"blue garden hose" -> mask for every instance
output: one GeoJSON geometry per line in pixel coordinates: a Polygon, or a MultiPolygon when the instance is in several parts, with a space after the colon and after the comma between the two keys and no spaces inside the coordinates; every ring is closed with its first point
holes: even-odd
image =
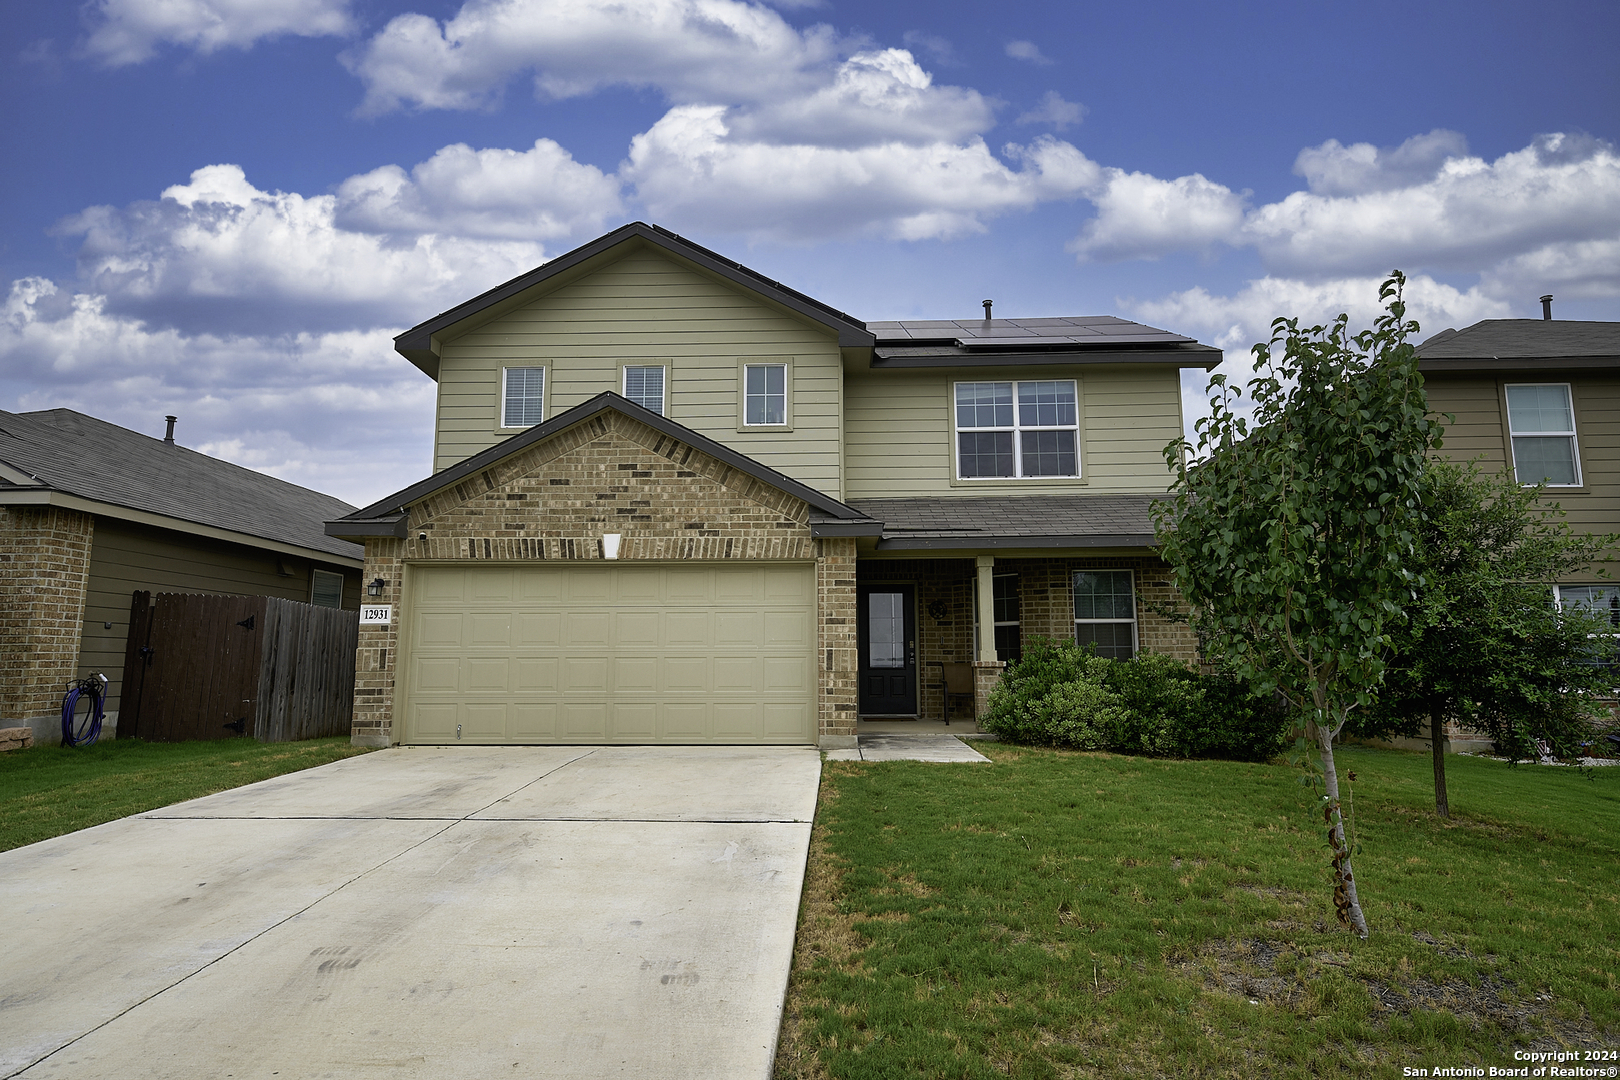
{"type": "Polygon", "coordinates": [[[62,714],[62,745],[70,747],[89,746],[96,742],[100,734],[104,717],[104,705],[108,683],[106,676],[98,673],[72,684],[63,701],[62,714]],[[76,724],[77,707],[81,696],[88,696],[89,704],[83,725],[76,724]]]}

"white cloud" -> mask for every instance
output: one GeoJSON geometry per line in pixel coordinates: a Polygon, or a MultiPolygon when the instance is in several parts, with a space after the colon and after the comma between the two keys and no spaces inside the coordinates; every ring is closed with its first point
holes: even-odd
{"type": "Polygon", "coordinates": [[[398,16],[346,61],[367,87],[361,112],[374,115],[398,108],[471,109],[491,105],[514,76],[532,71],[537,95],[552,98],[574,97],[612,85],[656,88],[677,103],[769,101],[812,90],[825,79],[817,69],[835,59],[837,48],[832,32],[822,25],[800,32],[769,8],[730,0],[653,0],[608,4],[587,0],[469,0],[444,24],[420,13],[398,16]]]}
{"type": "Polygon", "coordinates": [[[443,233],[459,236],[513,240],[549,240],[601,230],[605,218],[621,211],[618,179],[577,161],[553,140],[539,139],[530,150],[486,149],[475,151],[464,143],[447,146],[409,172],[393,164],[345,180],[338,190],[334,223],[337,228],[400,235],[443,233]]]}
{"type": "Polygon", "coordinates": [[[1068,246],[1083,259],[1100,260],[1149,259],[1182,249],[1207,250],[1218,242],[1230,243],[1243,223],[1246,193],[1237,193],[1196,173],[1169,182],[1144,173],[1129,173],[1113,168],[1104,170],[1101,187],[1088,194],[1097,207],[1097,215],[1068,246]]]}
{"type": "Polygon", "coordinates": [[[1009,146],[1006,151],[1024,166],[1014,172],[977,137],[960,145],[940,143],[918,146],[896,143],[850,148],[755,143],[732,138],[724,106],[686,106],[673,109],[647,132],[634,138],[625,174],[655,218],[677,217],[704,229],[791,241],[870,232],[900,239],[944,238],[983,230],[985,219],[1047,199],[1073,197],[1096,178],[1096,166],[1068,144],[1045,138],[1027,147],[1009,146]]]}
{"type": "Polygon", "coordinates": [[[1009,57],[1047,66],[1053,62],[1044,55],[1035,43],[1025,40],[1016,40],[1008,42],[1005,46],[1005,54],[1009,57]]]}
{"type": "Polygon", "coordinates": [[[221,164],[195,170],[190,183],[166,188],[160,201],[136,203],[124,208],[93,207],[61,223],[60,233],[84,236],[79,255],[80,277],[90,292],[107,296],[109,310],[133,313],[165,324],[220,331],[275,333],[292,326],[337,328],[410,323],[540,264],[546,255],[539,242],[516,240],[483,240],[428,233],[399,238],[345,230],[336,223],[337,196],[260,191],[248,182],[239,166],[221,164]]]}
{"type": "Polygon", "coordinates": [[[1021,125],[1034,124],[1043,124],[1052,126],[1061,131],[1067,128],[1081,123],[1087,111],[1083,104],[1067,101],[1054,91],[1048,91],[1042,98],[1040,103],[1037,107],[1018,116],[1016,123],[1021,125]]]}
{"type": "MultiPolygon", "coordinates": [[[[1474,156],[1444,159],[1430,179],[1396,188],[1380,188],[1383,173],[1374,173],[1372,189],[1345,196],[1299,192],[1253,211],[1244,227],[1245,237],[1256,246],[1268,266],[1291,273],[1373,273],[1391,266],[1419,266],[1477,271],[1550,245],[1578,244],[1620,236],[1620,157],[1607,144],[1554,134],[1490,163],[1474,156]]],[[[1337,184],[1362,182],[1327,169],[1316,174],[1337,184]]]]}
{"type": "Polygon", "coordinates": [[[110,66],[123,66],[151,59],[160,44],[169,43],[186,47],[206,55],[225,48],[248,48],[260,40],[289,34],[307,37],[350,34],[354,26],[349,10],[349,0],[101,0],[90,7],[91,31],[83,46],[86,52],[110,66]]]}
{"type": "Polygon", "coordinates": [[[1443,129],[1436,129],[1426,134],[1412,137],[1395,148],[1379,148],[1367,143],[1357,143],[1347,147],[1332,138],[1318,146],[1302,150],[1296,158],[1294,173],[1305,178],[1311,191],[1324,196],[1342,196],[1407,187],[1431,181],[1449,159],[1467,156],[1467,144],[1463,134],[1443,129]]]}
{"type": "Polygon", "coordinates": [[[165,413],[180,416],[179,441],[195,449],[363,505],[429,472],[434,386],[392,352],[389,330],[262,336],[188,334],[108,312],[101,297],[68,294],[41,278],[15,281],[0,310],[0,365],[16,395],[2,404],[11,412],[67,407],[149,434],[160,434],[165,413]]]}

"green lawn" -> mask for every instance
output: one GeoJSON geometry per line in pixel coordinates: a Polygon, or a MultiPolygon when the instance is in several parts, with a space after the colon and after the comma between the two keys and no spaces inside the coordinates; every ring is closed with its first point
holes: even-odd
{"type": "Polygon", "coordinates": [[[1288,766],[1172,761],[989,745],[991,767],[913,763],[827,763],[777,1067],[777,1077],[1400,1077],[1404,1068],[1513,1066],[1515,1049],[1620,1048],[1620,768],[1578,771],[1450,758],[1452,820],[1434,817],[1429,759],[1421,755],[1358,748],[1341,751],[1340,774],[1353,770],[1358,882],[1373,936],[1361,943],[1334,921],[1322,816],[1288,766]]]}
{"type": "Polygon", "coordinates": [[[0,850],[6,850],[123,817],[366,752],[364,748],[350,747],[347,735],[289,743],[262,744],[248,738],[176,743],[150,743],[135,739],[110,740],[85,748],[40,747],[0,754],[0,850]]]}

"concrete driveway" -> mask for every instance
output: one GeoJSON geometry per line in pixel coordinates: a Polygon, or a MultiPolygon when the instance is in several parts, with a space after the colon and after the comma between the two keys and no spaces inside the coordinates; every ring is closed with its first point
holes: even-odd
{"type": "Polygon", "coordinates": [[[0,1077],[133,1078],[476,1077],[769,1077],[787,976],[820,768],[814,748],[408,748],[382,751],[100,826],[0,855],[0,1077]]]}

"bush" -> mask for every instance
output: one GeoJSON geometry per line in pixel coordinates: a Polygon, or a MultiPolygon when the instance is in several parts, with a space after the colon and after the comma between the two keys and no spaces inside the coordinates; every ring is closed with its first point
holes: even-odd
{"type": "Polygon", "coordinates": [[[1144,653],[1128,661],[1107,660],[1071,643],[1037,639],[1028,646],[1022,659],[1010,665],[991,697],[980,727],[1012,742],[1160,756],[1267,760],[1288,744],[1291,724],[1286,710],[1269,700],[1254,696],[1242,682],[1230,676],[1194,674],[1172,658],[1144,653]]]}

